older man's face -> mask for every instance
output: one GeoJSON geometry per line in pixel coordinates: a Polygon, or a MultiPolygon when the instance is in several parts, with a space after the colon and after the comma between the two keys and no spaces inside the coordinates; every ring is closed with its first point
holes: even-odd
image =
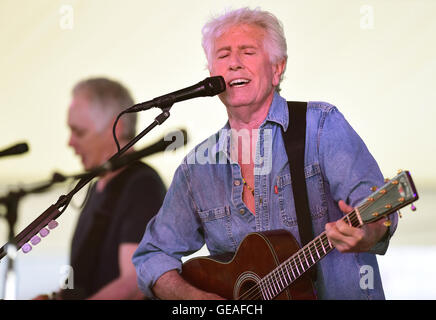
{"type": "Polygon", "coordinates": [[[260,27],[249,25],[240,25],[232,27],[215,40],[212,58],[210,72],[212,76],[218,75],[222,75],[226,82],[227,88],[225,92],[220,95],[220,98],[225,105],[230,108],[235,107],[248,106],[253,109],[268,108],[272,100],[275,88],[279,84],[280,72],[270,61],[268,54],[264,48],[263,41],[265,34],[264,30],[260,27]]]}
{"type": "Polygon", "coordinates": [[[79,93],[74,95],[69,108],[68,117],[68,125],[71,131],[69,144],[80,158],[85,169],[89,170],[102,164],[116,151],[112,136],[112,132],[110,123],[98,127],[97,124],[105,120],[99,119],[98,114],[91,108],[95,108],[86,95],[79,93]]]}

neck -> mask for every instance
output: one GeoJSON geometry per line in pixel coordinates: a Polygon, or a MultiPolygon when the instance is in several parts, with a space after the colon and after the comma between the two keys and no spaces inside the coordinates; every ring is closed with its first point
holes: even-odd
{"type": "Polygon", "coordinates": [[[97,182],[96,189],[98,192],[102,192],[111,179],[112,179],[125,169],[123,168],[119,169],[118,170],[109,172],[100,177],[97,182]]]}
{"type": "Polygon", "coordinates": [[[274,91],[265,101],[261,106],[257,108],[250,105],[246,106],[230,107],[226,107],[227,111],[229,122],[231,128],[236,130],[243,129],[255,129],[259,128],[267,116],[274,96],[274,91]]]}
{"type": "MultiPolygon", "coordinates": [[[[96,188],[99,192],[103,191],[106,186],[109,182],[112,179],[120,173],[127,167],[125,166],[117,170],[107,172],[100,177],[97,182],[96,188]]],[[[134,152],[134,148],[130,148],[122,155],[134,152]]],[[[128,142],[122,141],[120,141],[120,144],[121,148],[128,142]]],[[[117,153],[116,152],[115,150],[113,154],[117,153]]]]}

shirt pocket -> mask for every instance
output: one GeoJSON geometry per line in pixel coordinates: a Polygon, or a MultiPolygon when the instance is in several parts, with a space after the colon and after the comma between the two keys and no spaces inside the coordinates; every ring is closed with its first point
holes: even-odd
{"type": "Polygon", "coordinates": [[[231,211],[229,206],[215,208],[201,211],[197,211],[203,226],[205,241],[211,254],[226,252],[234,252],[237,247],[232,231],[231,220],[231,211]]]}
{"type": "MultiPolygon", "coordinates": [[[[317,220],[327,215],[327,203],[324,185],[319,164],[315,163],[310,165],[305,166],[304,170],[309,203],[309,207],[313,224],[316,225],[317,220]]],[[[278,176],[277,181],[279,205],[279,208],[283,224],[289,227],[294,227],[298,225],[296,214],[291,177],[288,169],[286,174],[278,176]]]]}

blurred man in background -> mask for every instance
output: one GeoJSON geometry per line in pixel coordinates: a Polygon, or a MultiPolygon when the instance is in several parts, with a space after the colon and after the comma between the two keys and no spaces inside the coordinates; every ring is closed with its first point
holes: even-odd
{"type": "MultiPolygon", "coordinates": [[[[89,196],[78,220],[71,247],[71,265],[73,273],[74,289],[67,288],[56,294],[56,299],[140,299],[144,297],[137,287],[136,274],[131,258],[141,239],[148,222],[160,208],[166,191],[164,184],[156,171],[144,163],[137,161],[117,171],[110,172],[100,177],[90,188],[89,196]]],[[[85,170],[89,170],[101,165],[117,152],[112,133],[112,128],[117,115],[123,110],[134,104],[128,90],[119,83],[105,78],[94,78],[79,82],[74,88],[68,114],[68,125],[71,131],[69,144],[81,159],[85,170]]],[[[122,117],[116,128],[116,133],[121,147],[135,136],[136,114],[129,114],[122,117]]]]}

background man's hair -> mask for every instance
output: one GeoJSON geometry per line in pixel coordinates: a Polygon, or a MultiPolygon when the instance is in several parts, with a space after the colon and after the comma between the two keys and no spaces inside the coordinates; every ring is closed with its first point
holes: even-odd
{"type": "MultiPolygon", "coordinates": [[[[86,94],[90,101],[94,104],[94,108],[99,108],[105,119],[93,119],[96,121],[108,121],[120,113],[120,112],[134,104],[134,102],[127,88],[126,88],[119,82],[105,78],[92,78],[83,80],[76,84],[72,91],[74,95],[80,92],[86,94]]],[[[122,116],[120,120],[123,122],[123,130],[118,138],[130,140],[136,135],[136,127],[137,117],[136,113],[131,113],[122,116]]]]}

